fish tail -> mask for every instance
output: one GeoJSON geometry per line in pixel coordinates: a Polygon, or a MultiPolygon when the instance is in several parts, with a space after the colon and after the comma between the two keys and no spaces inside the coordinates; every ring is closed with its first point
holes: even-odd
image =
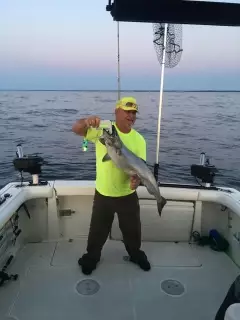
{"type": "Polygon", "coordinates": [[[167,200],[163,197],[161,195],[161,200],[157,202],[157,204],[159,216],[161,216],[162,211],[167,202],[167,200]]]}

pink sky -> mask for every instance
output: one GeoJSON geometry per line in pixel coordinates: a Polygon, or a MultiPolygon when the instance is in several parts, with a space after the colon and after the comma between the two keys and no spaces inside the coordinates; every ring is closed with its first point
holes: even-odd
{"type": "MultiPolygon", "coordinates": [[[[72,0],[68,2],[55,0],[50,3],[46,0],[36,4],[29,0],[16,1],[5,3],[1,9],[0,16],[2,28],[0,30],[0,65],[2,72],[0,76],[0,89],[3,85],[6,74],[12,77],[12,87],[14,87],[14,77],[27,77],[26,82],[31,83],[30,76],[37,80],[39,69],[48,78],[49,73],[61,74],[62,78],[66,73],[71,80],[71,71],[74,79],[76,72],[80,74],[89,74],[96,78],[117,76],[117,49],[116,24],[105,10],[106,0],[98,0],[95,8],[92,12],[91,2],[72,0]],[[21,74],[25,68],[26,72],[21,74]]],[[[235,79],[240,78],[240,28],[200,26],[189,26],[183,25],[183,53],[180,63],[173,69],[169,69],[166,73],[174,77],[188,76],[189,85],[196,81],[203,76],[208,77],[216,76],[216,82],[221,75],[221,86],[229,85],[229,80],[235,87],[240,85],[235,83],[235,79]]],[[[153,33],[151,24],[129,23],[120,23],[120,45],[121,73],[133,77],[142,77],[143,84],[147,75],[154,84],[155,79],[160,73],[160,67],[153,45],[153,33]]]]}

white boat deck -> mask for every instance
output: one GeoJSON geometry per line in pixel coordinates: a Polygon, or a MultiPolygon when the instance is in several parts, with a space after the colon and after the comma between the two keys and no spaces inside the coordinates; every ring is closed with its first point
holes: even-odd
{"type": "MultiPolygon", "coordinates": [[[[239,268],[223,253],[214,252],[208,247],[191,246],[187,243],[143,243],[142,247],[145,251],[152,265],[152,269],[148,272],[144,272],[137,266],[123,259],[126,253],[123,243],[110,240],[105,245],[99,267],[89,276],[83,275],[77,263],[78,258],[85,252],[86,239],[79,239],[71,241],[36,243],[28,244],[18,255],[8,272],[13,273],[19,273],[20,277],[16,282],[10,282],[0,289],[0,320],[14,319],[25,320],[74,320],[78,319],[87,320],[129,320],[161,319],[166,320],[193,320],[213,319],[232,282],[239,273],[239,268]],[[184,293],[180,295],[169,295],[162,290],[162,281],[169,279],[179,281],[184,287],[184,293]],[[83,294],[78,293],[76,284],[85,279],[95,280],[100,287],[87,281],[82,284],[83,294]]],[[[174,287],[178,291],[181,287],[174,287]]]]}

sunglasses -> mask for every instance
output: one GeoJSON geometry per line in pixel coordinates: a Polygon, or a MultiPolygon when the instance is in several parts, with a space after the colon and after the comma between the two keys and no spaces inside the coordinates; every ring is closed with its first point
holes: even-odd
{"type": "Polygon", "coordinates": [[[121,105],[125,107],[134,108],[137,112],[138,108],[138,105],[134,103],[130,102],[128,102],[124,104],[121,105]]]}

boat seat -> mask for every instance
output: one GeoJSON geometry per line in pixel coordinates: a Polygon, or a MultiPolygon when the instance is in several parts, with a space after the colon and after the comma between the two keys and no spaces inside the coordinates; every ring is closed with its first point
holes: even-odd
{"type": "Polygon", "coordinates": [[[225,320],[239,320],[240,318],[240,303],[236,303],[231,305],[230,305],[226,311],[226,313],[224,319],[225,320]]]}

